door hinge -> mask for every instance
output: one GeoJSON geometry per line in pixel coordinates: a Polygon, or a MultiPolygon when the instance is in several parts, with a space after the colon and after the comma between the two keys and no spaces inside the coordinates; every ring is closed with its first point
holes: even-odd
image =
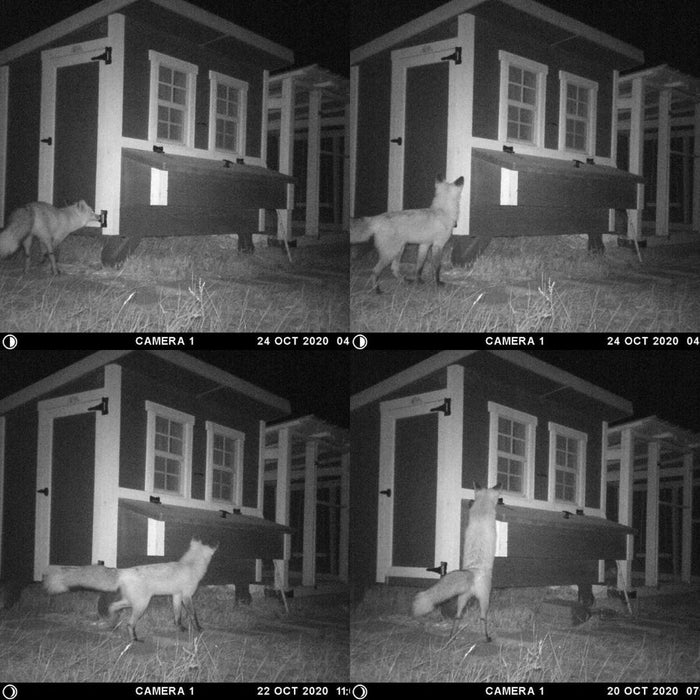
{"type": "Polygon", "coordinates": [[[107,46],[103,53],[98,56],[95,56],[90,59],[93,61],[97,61],[104,60],[105,65],[110,65],[112,61],[112,47],[107,46]]]}
{"type": "Polygon", "coordinates": [[[87,411],[100,411],[102,415],[108,415],[108,405],[109,401],[108,397],[102,397],[101,402],[95,406],[91,407],[88,407],[87,411]]]}
{"type": "Polygon", "coordinates": [[[454,51],[451,55],[441,58],[441,61],[454,61],[455,65],[461,65],[462,61],[462,47],[455,47],[454,51]]]}
{"type": "Polygon", "coordinates": [[[445,416],[451,416],[451,399],[446,397],[442,405],[430,409],[430,412],[443,412],[445,416]]]}

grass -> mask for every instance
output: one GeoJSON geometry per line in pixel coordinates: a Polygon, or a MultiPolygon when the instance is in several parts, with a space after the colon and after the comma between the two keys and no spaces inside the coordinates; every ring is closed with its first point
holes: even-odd
{"type": "Polygon", "coordinates": [[[36,586],[23,594],[22,602],[10,611],[0,612],[0,677],[11,682],[297,682],[345,681],[348,676],[348,643],[347,626],[327,623],[321,626],[307,624],[314,619],[347,619],[347,609],[342,601],[320,603],[313,599],[291,600],[289,617],[276,599],[255,599],[250,606],[235,605],[232,592],[222,587],[205,587],[196,594],[197,613],[204,630],[201,634],[175,631],[169,599],[155,597],[137,627],[137,633],[143,642],[129,643],[124,624],[112,631],[96,614],[97,593],[85,592],[63,594],[49,598],[36,586]]]}
{"type": "Polygon", "coordinates": [[[542,606],[544,589],[493,591],[488,627],[495,641],[484,643],[476,609],[468,609],[458,634],[450,638],[452,620],[442,621],[439,611],[417,621],[407,616],[414,590],[385,588],[371,590],[353,614],[351,625],[351,679],[366,682],[450,682],[515,683],[566,682],[675,682],[700,680],[700,645],[696,633],[677,627],[660,632],[626,626],[627,620],[622,612],[612,621],[594,617],[579,627],[572,627],[569,620],[549,620],[542,606]]]}
{"type": "Polygon", "coordinates": [[[291,264],[283,248],[268,248],[264,240],[257,241],[254,255],[238,254],[235,236],[145,238],[120,269],[104,268],[99,263],[102,241],[92,237],[76,235],[68,237],[61,247],[59,264],[64,274],[52,278],[47,266],[34,265],[26,276],[21,274],[22,266],[19,256],[0,265],[0,293],[3,299],[0,324],[5,330],[19,332],[330,332],[348,330],[347,247],[342,236],[329,236],[312,245],[303,241],[293,251],[291,264]]]}
{"type": "MultiPolygon", "coordinates": [[[[385,271],[381,276],[382,295],[373,294],[368,287],[369,272],[376,259],[374,251],[351,263],[351,327],[353,331],[424,332],[673,332],[692,331],[700,325],[700,303],[697,292],[700,285],[700,244],[646,249],[641,265],[633,251],[616,247],[613,239],[607,240],[605,255],[588,254],[585,236],[496,238],[470,268],[449,268],[449,250],[445,252],[442,277],[450,283],[438,289],[431,280],[421,284],[400,283],[385,271]]],[[[423,272],[428,281],[431,270],[429,264],[423,272]]]]}

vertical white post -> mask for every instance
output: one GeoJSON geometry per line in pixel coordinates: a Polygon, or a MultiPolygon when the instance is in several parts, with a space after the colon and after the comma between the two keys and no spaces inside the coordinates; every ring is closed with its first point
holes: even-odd
{"type": "MultiPolygon", "coordinates": [[[[279,430],[278,441],[276,498],[275,518],[278,523],[289,526],[290,500],[292,444],[291,435],[289,427],[284,427],[279,430]]],[[[275,585],[286,591],[289,585],[289,563],[291,551],[291,534],[284,534],[284,549],[282,561],[277,560],[275,564],[276,579],[278,575],[280,579],[275,581],[275,585]]]]}
{"type": "Polygon", "coordinates": [[[648,444],[647,457],[647,487],[646,510],[646,522],[645,529],[646,533],[645,554],[645,586],[658,586],[659,536],[659,441],[653,441],[648,444]]]}
{"type": "Polygon", "coordinates": [[[322,92],[318,89],[312,89],[309,93],[308,142],[307,161],[306,196],[306,228],[305,235],[319,237],[320,179],[321,113],[322,92]]]}
{"type": "MultiPolygon", "coordinates": [[[[632,522],[633,467],[633,445],[632,432],[630,428],[622,428],[621,433],[620,458],[620,474],[618,508],[618,520],[621,524],[631,526],[632,522]]],[[[627,538],[627,546],[626,559],[617,561],[618,572],[617,587],[621,590],[628,590],[631,586],[631,565],[634,553],[633,537],[631,533],[627,538]]]]}
{"type": "MultiPolygon", "coordinates": [[[[293,175],[293,167],[294,132],[295,112],[295,86],[293,77],[287,77],[282,80],[281,87],[281,104],[279,150],[279,171],[284,174],[293,175]]],[[[287,201],[287,209],[277,209],[278,219],[277,239],[292,240],[292,210],[287,201]]]]}
{"type": "MultiPolygon", "coordinates": [[[[347,213],[347,219],[344,216],[344,227],[349,226],[349,221],[345,221],[351,216],[355,216],[355,196],[357,153],[357,132],[358,110],[359,80],[359,70],[358,66],[351,66],[350,71],[350,100],[346,123],[348,127],[346,148],[348,156],[347,160],[347,172],[346,184],[348,200],[347,213]]],[[[696,150],[699,142],[696,138],[696,150]]],[[[696,133],[700,133],[700,129],[696,129],[696,133]]]]}
{"type": "Polygon", "coordinates": [[[9,66],[2,66],[0,69],[0,227],[5,225],[6,172],[7,162],[7,142],[9,122],[8,121],[9,97],[9,66]]]}
{"type": "Polygon", "coordinates": [[[318,452],[318,442],[309,439],[306,444],[305,455],[304,486],[303,546],[302,571],[302,586],[315,586],[316,556],[316,522],[317,500],[317,468],[316,464],[318,452]]]}
{"type": "Polygon", "coordinates": [[[350,452],[344,452],[341,457],[340,512],[339,564],[339,577],[341,581],[347,582],[349,577],[348,559],[349,555],[349,533],[350,515],[349,511],[350,497],[350,479],[349,475],[350,467],[350,452]]]}
{"type": "MultiPolygon", "coordinates": [[[[641,175],[643,170],[644,120],[644,78],[638,77],[631,80],[630,115],[629,160],[629,172],[641,175]]],[[[641,239],[642,213],[644,206],[644,184],[637,184],[637,196],[636,209],[628,211],[628,230],[627,234],[629,238],[641,239]]]]}
{"type": "Polygon", "coordinates": [[[688,452],[683,457],[683,487],[682,534],[681,579],[684,583],[690,583],[691,579],[692,550],[693,496],[693,452],[688,452]]]}
{"type": "Polygon", "coordinates": [[[659,118],[657,152],[657,176],[655,235],[669,237],[670,177],[670,150],[671,130],[670,123],[671,89],[662,89],[659,93],[659,118]]]}
{"type": "Polygon", "coordinates": [[[446,561],[450,569],[459,568],[461,539],[461,497],[463,421],[464,386],[464,368],[458,365],[447,366],[447,387],[446,396],[451,399],[450,416],[440,416],[438,431],[438,452],[436,502],[435,556],[437,562],[446,561]]]}

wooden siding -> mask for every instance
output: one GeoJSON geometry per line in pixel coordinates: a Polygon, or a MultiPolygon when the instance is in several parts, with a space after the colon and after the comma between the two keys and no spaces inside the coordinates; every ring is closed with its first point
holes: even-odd
{"type": "Polygon", "coordinates": [[[350,506],[351,540],[349,550],[349,576],[351,582],[358,590],[375,582],[377,551],[377,520],[378,516],[380,419],[378,404],[373,404],[355,411],[351,415],[350,430],[350,506]]]}
{"type": "Polygon", "coordinates": [[[10,67],[6,178],[5,207],[6,225],[9,214],[15,209],[37,199],[38,187],[38,171],[40,139],[40,103],[41,81],[41,62],[39,54],[33,54],[14,62],[10,67]]]}
{"type": "Polygon", "coordinates": [[[148,400],[195,416],[192,463],[202,468],[193,469],[191,488],[192,498],[204,499],[204,481],[203,470],[206,463],[206,440],[205,421],[209,420],[245,433],[243,468],[243,505],[255,508],[257,504],[259,437],[259,420],[268,418],[273,412],[245,396],[237,396],[234,402],[218,401],[213,397],[198,400],[194,394],[185,393],[181,387],[168,384],[156,375],[148,375],[130,368],[123,369],[122,417],[120,455],[120,486],[142,490],[145,486],[146,416],[145,401],[148,400]]]}
{"type": "Polygon", "coordinates": [[[5,439],[5,474],[2,534],[3,539],[2,554],[2,574],[4,579],[26,581],[33,581],[36,485],[38,418],[35,403],[17,409],[6,416],[5,439]]]}
{"type": "MultiPolygon", "coordinates": [[[[592,583],[598,583],[598,559],[624,559],[626,555],[626,536],[631,530],[623,526],[598,518],[574,515],[565,518],[562,512],[542,511],[508,505],[507,494],[504,499],[505,505],[497,506],[497,520],[508,523],[508,556],[495,558],[493,584],[495,588],[592,583]]],[[[462,534],[469,520],[469,501],[462,501],[462,534]]]]}
{"type": "Polygon", "coordinates": [[[537,417],[535,453],[535,499],[547,501],[549,466],[549,421],[586,433],[588,437],[587,443],[586,484],[585,505],[597,509],[600,505],[601,417],[584,410],[577,410],[564,395],[560,401],[553,398],[541,398],[532,389],[533,376],[514,368],[504,376],[491,358],[489,363],[482,362],[476,357],[476,363],[463,362],[468,369],[465,373],[465,394],[462,487],[471,489],[475,481],[485,486],[488,477],[489,419],[488,402],[492,401],[537,417]]]}
{"type": "Polygon", "coordinates": [[[197,77],[195,127],[195,148],[204,149],[208,148],[209,112],[209,70],[216,71],[248,83],[246,126],[246,156],[260,157],[262,118],[263,65],[251,64],[249,55],[243,60],[234,49],[229,56],[196,45],[187,39],[187,34],[171,35],[132,18],[127,17],[125,30],[125,74],[123,136],[144,139],[148,138],[149,95],[150,89],[150,65],[148,51],[153,50],[197,65],[199,70],[197,77]]]}
{"type": "Polygon", "coordinates": [[[388,171],[390,135],[391,62],[388,54],[365,62],[359,68],[357,135],[356,155],[357,160],[356,173],[355,216],[375,215],[386,211],[388,192],[388,171]]]}
{"type": "Polygon", "coordinates": [[[209,544],[218,544],[218,549],[203,580],[203,584],[218,584],[254,581],[255,559],[280,559],[283,555],[283,535],[287,528],[259,519],[234,515],[224,519],[216,512],[120,500],[118,523],[118,546],[117,567],[124,567],[179,559],[188,548],[192,537],[209,544]],[[165,522],[165,553],[163,557],[147,556],[147,523],[149,518],[165,522]]]}
{"type": "Polygon", "coordinates": [[[563,70],[598,83],[597,125],[596,130],[596,155],[600,157],[610,157],[612,118],[611,110],[613,85],[612,72],[618,65],[595,63],[581,56],[563,49],[552,48],[545,42],[539,42],[515,26],[493,22],[477,16],[475,34],[474,100],[473,135],[491,139],[498,139],[498,121],[500,78],[499,50],[503,50],[548,66],[545,114],[545,148],[558,149],[559,101],[559,71],[563,70]]]}
{"type": "Polygon", "coordinates": [[[289,177],[258,167],[232,164],[226,169],[221,162],[123,149],[120,230],[123,235],[189,235],[219,233],[254,233],[258,231],[258,209],[280,209],[286,207],[289,177]],[[150,202],[150,183],[152,166],[168,171],[168,205],[152,206],[150,202]]]}

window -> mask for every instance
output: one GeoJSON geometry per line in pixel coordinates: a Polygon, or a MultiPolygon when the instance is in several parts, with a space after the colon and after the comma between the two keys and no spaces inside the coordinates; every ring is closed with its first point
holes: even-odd
{"type": "Polygon", "coordinates": [[[147,418],[147,469],[146,490],[183,497],[190,497],[190,487],[192,431],[194,417],[147,400],[146,404],[147,418]]]}
{"type": "Polygon", "coordinates": [[[209,146],[210,150],[226,151],[243,155],[245,151],[245,132],[248,84],[244,82],[210,70],[209,74],[210,80],[210,139],[209,146]]]}
{"type": "Polygon", "coordinates": [[[587,437],[585,433],[550,422],[549,427],[550,440],[549,457],[549,492],[548,497],[550,502],[562,502],[582,507],[584,499],[583,488],[585,481],[585,470],[587,437]]]}
{"type": "Polygon", "coordinates": [[[207,421],[206,425],[207,437],[207,485],[208,499],[214,501],[237,505],[241,504],[243,451],[244,445],[244,433],[207,421]]]}
{"type": "Polygon", "coordinates": [[[535,433],[537,422],[536,417],[489,401],[488,408],[490,415],[489,468],[489,485],[500,483],[503,491],[527,498],[532,498],[534,489],[534,461],[535,433]]]}
{"type": "Polygon", "coordinates": [[[194,147],[194,130],[195,98],[197,66],[178,59],[167,56],[151,50],[148,55],[151,62],[151,82],[149,124],[149,140],[175,143],[190,147],[194,147]]]}
{"type": "Polygon", "coordinates": [[[503,51],[499,51],[499,58],[501,62],[501,77],[499,113],[499,140],[503,141],[525,143],[544,148],[544,118],[546,77],[548,70],[547,66],[503,51]]]}
{"type": "Polygon", "coordinates": [[[592,156],[595,152],[595,133],[597,98],[597,83],[565,72],[560,70],[560,97],[559,138],[560,148],[571,151],[575,151],[592,156]]]}

